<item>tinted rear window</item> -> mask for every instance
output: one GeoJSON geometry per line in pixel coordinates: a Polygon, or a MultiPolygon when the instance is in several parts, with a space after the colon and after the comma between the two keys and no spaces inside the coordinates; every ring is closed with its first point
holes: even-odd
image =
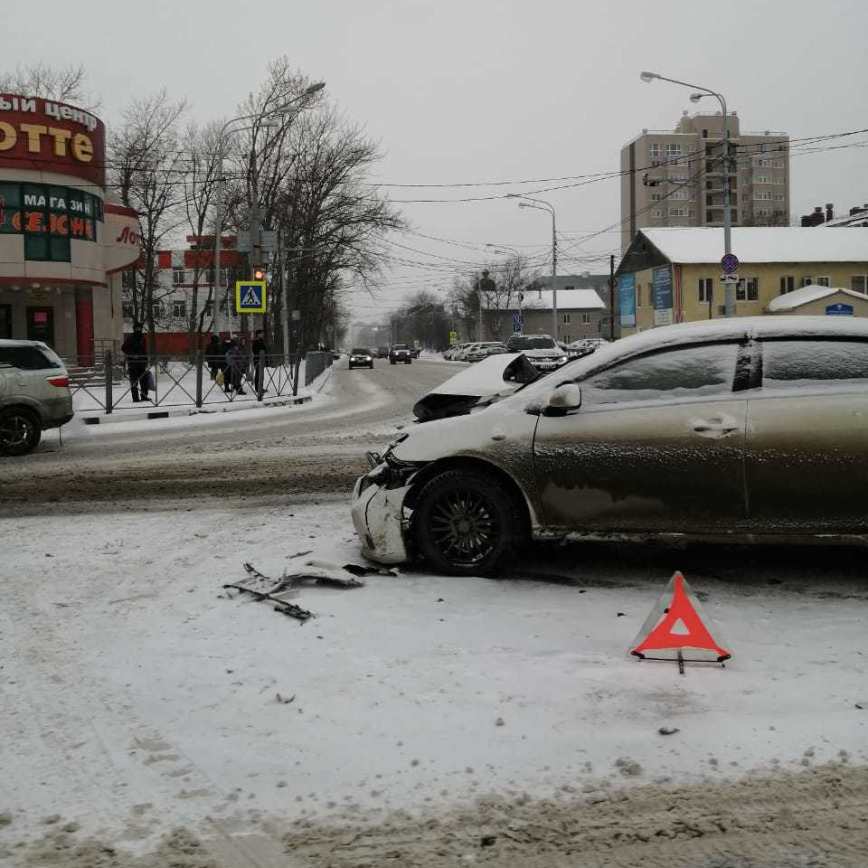
{"type": "Polygon", "coordinates": [[[9,364],[22,370],[40,370],[61,368],[60,364],[39,348],[34,346],[0,346],[0,364],[9,364]]]}

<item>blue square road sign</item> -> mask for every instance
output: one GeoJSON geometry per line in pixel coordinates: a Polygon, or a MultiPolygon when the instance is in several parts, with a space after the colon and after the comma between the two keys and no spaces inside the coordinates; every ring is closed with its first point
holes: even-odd
{"type": "Polygon", "coordinates": [[[236,311],[241,314],[266,313],[266,281],[242,280],[236,282],[236,311]]]}

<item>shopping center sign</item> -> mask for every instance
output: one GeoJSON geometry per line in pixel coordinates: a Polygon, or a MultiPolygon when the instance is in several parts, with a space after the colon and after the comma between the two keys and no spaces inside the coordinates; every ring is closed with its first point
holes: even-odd
{"type": "Polygon", "coordinates": [[[0,169],[17,169],[55,173],[86,179],[101,188],[105,188],[105,131],[103,123],[90,113],[78,108],[46,99],[6,94],[0,94],[0,169]]]}

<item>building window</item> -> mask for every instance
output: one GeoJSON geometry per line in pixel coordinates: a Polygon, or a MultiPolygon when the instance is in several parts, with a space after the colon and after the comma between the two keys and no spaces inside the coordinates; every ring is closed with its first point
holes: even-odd
{"type": "Polygon", "coordinates": [[[649,154],[651,158],[659,158],[661,153],[660,144],[653,142],[649,146],[649,154]]]}
{"type": "Polygon", "coordinates": [[[156,302],[151,304],[151,310],[152,316],[154,320],[159,320],[162,314],[161,304],[158,302],[156,302]]]}
{"type": "Polygon", "coordinates": [[[650,212],[650,216],[653,218],[658,218],[658,219],[663,217],[663,209],[655,209],[650,212]]]}
{"type": "Polygon", "coordinates": [[[685,217],[689,216],[688,209],[682,208],[669,208],[669,216],[674,217],[685,217]]]}
{"type": "Polygon", "coordinates": [[[794,276],[782,276],[780,279],[780,294],[785,294],[794,291],[795,287],[795,280],[794,276]]]}
{"type": "Polygon", "coordinates": [[[636,304],[637,308],[642,306],[642,288],[641,284],[636,284],[636,304]]]}
{"type": "Polygon", "coordinates": [[[662,201],[665,195],[659,192],[655,192],[650,194],[651,201],[662,201]]]}
{"type": "Polygon", "coordinates": [[[851,277],[851,290],[864,294],[868,294],[868,275],[855,275],[851,277]]]}
{"type": "Polygon", "coordinates": [[[213,301],[210,300],[205,303],[205,317],[208,318],[212,317],[213,313],[213,301]]]}
{"type": "Polygon", "coordinates": [[[681,145],[674,143],[666,143],[666,159],[675,159],[680,158],[681,154],[681,145]]]}
{"type": "Polygon", "coordinates": [[[134,316],[134,306],[130,303],[124,303],[122,306],[122,313],[123,319],[128,320],[133,320],[134,316]]]}
{"type": "Polygon", "coordinates": [[[172,302],[172,314],[173,318],[186,318],[186,300],[176,300],[172,302]]]}
{"type": "Polygon", "coordinates": [[[711,303],[713,300],[713,278],[701,278],[699,281],[699,303],[711,303]]]}
{"type": "Polygon", "coordinates": [[[591,315],[587,313],[583,313],[582,316],[582,323],[587,325],[591,323],[591,315]]]}
{"type": "Polygon", "coordinates": [[[568,313],[564,313],[562,316],[562,322],[565,326],[566,325],[570,324],[571,320],[571,315],[568,313]]]}
{"type": "Polygon", "coordinates": [[[830,277],[826,276],[827,277],[819,277],[816,279],[816,283],[818,286],[827,287],[831,286],[830,277]]]}
{"type": "Polygon", "coordinates": [[[173,268],[173,274],[172,281],[174,285],[183,284],[186,282],[186,274],[184,268],[173,268]]]}
{"type": "Polygon", "coordinates": [[[749,278],[739,280],[736,291],[736,300],[749,302],[758,301],[759,294],[758,289],[758,278],[749,278]]]}

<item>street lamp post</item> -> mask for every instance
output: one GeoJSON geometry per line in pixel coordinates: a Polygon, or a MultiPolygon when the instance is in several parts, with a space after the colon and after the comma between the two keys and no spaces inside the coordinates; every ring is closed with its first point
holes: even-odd
{"type": "MultiPolygon", "coordinates": [[[[219,322],[220,297],[222,289],[221,268],[221,251],[223,187],[225,180],[223,176],[223,153],[224,139],[230,126],[238,122],[260,117],[265,118],[281,115],[292,114],[300,110],[296,105],[325,87],[325,82],[317,82],[307,87],[301,95],[278,107],[261,115],[255,113],[231,118],[223,124],[218,135],[217,152],[218,177],[215,201],[215,244],[214,261],[217,308],[215,320],[219,322]]],[[[231,325],[227,298],[226,310],[227,322],[231,325]]],[[[284,310],[284,318],[288,317],[288,312],[284,310]]],[[[232,132],[242,131],[243,127],[232,132]]],[[[257,266],[262,263],[253,263],[257,266]]]]}
{"type": "Polygon", "coordinates": [[[556,216],[555,207],[545,200],[522,196],[518,194],[512,194],[508,197],[520,199],[519,208],[531,208],[546,211],[550,214],[552,222],[552,262],[551,269],[552,291],[552,336],[555,342],[558,343],[558,321],[556,281],[557,273],[557,247],[556,216]]]}
{"type": "MultiPolygon", "coordinates": [[[[723,224],[724,230],[724,255],[731,254],[731,225],[729,170],[730,170],[729,147],[728,113],[725,99],[722,94],[710,89],[670,78],[652,72],[644,71],[639,75],[642,81],[649,83],[656,79],[673,83],[696,91],[689,97],[694,104],[704,97],[711,96],[717,99],[721,105],[723,122],[722,129],[723,140],[722,149],[724,194],[723,198],[724,216],[723,224]]],[[[735,285],[731,282],[725,282],[725,312],[727,317],[735,316],[735,285]]]]}
{"type": "MultiPolygon", "coordinates": [[[[521,254],[514,248],[504,245],[497,245],[490,243],[486,243],[486,247],[492,248],[494,250],[501,253],[508,253],[513,256],[518,264],[519,274],[519,278],[521,274],[520,268],[521,254]]],[[[522,313],[523,289],[520,285],[518,293],[518,302],[519,330],[518,334],[521,334],[523,326],[522,313]]]]}

